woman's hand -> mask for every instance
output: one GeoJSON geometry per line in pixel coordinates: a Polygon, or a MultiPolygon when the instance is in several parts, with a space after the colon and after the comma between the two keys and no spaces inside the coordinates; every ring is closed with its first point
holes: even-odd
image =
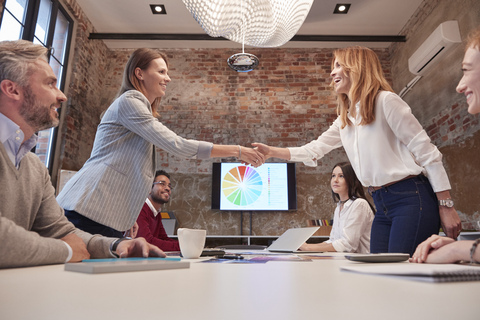
{"type": "Polygon", "coordinates": [[[252,143],[252,144],[255,148],[255,149],[261,153],[265,156],[265,160],[266,160],[272,156],[270,156],[271,148],[271,147],[265,144],[261,143],[252,143]]]}
{"type": "Polygon", "coordinates": [[[124,237],[129,237],[133,239],[137,237],[136,236],[138,232],[139,227],[136,221],[133,227],[128,230],[124,232],[124,237]]]}
{"type": "Polygon", "coordinates": [[[442,228],[446,235],[452,239],[456,239],[462,230],[462,226],[461,221],[457,212],[454,208],[448,208],[444,206],[439,206],[439,211],[441,222],[442,228]]]}
{"type": "Polygon", "coordinates": [[[252,165],[254,167],[258,167],[262,165],[265,161],[265,156],[255,148],[241,147],[241,154],[239,159],[243,162],[243,163],[252,165]]]}
{"type": "Polygon", "coordinates": [[[306,242],[302,244],[298,249],[300,251],[312,251],[311,249],[311,245],[306,243],[306,242]]]}
{"type": "Polygon", "coordinates": [[[417,247],[413,255],[409,261],[419,263],[430,262],[437,261],[433,263],[450,263],[458,261],[455,257],[449,257],[447,254],[449,248],[447,247],[446,249],[440,250],[442,247],[446,246],[455,242],[455,240],[449,237],[442,237],[438,235],[432,235],[432,236],[417,246],[417,247]]]}
{"type": "Polygon", "coordinates": [[[290,152],[288,148],[280,147],[272,147],[262,143],[252,143],[252,144],[255,148],[257,150],[265,156],[265,160],[266,160],[273,157],[285,160],[290,160],[291,156],[290,152]]]}

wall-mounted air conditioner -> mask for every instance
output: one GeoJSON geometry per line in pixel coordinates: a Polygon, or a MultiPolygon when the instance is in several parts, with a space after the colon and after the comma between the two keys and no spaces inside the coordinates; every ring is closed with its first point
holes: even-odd
{"type": "Polygon", "coordinates": [[[408,60],[408,64],[410,72],[416,75],[422,75],[444,55],[447,50],[455,44],[461,42],[461,38],[457,21],[453,20],[444,22],[438,26],[435,30],[423,43],[408,60]]]}

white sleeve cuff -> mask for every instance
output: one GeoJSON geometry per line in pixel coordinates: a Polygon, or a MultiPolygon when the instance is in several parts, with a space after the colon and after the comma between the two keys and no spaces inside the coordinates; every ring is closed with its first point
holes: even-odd
{"type": "Polygon", "coordinates": [[[68,255],[66,261],[65,259],[65,263],[69,262],[72,259],[73,255],[73,251],[71,247],[64,241],[63,242],[66,246],[68,250],[68,255]]]}

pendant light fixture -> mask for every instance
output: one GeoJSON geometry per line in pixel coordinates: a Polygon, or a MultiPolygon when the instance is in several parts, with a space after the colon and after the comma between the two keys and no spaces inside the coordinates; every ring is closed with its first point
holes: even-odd
{"type": "MultiPolygon", "coordinates": [[[[242,34],[242,53],[238,53],[233,55],[227,59],[227,63],[230,68],[238,72],[247,72],[251,71],[257,67],[259,63],[259,59],[254,55],[249,53],[245,53],[244,46],[245,39],[245,35],[247,32],[247,28],[244,21],[248,18],[248,14],[242,14],[242,28],[241,26],[242,34]]],[[[245,12],[243,10],[243,2],[241,2],[241,12],[245,12]]]]}
{"type": "Polygon", "coordinates": [[[182,0],[195,19],[208,34],[213,37],[224,37],[232,41],[256,47],[277,47],[282,45],[289,41],[297,32],[303,23],[310,10],[313,0],[182,0]],[[244,20],[248,25],[248,33],[246,34],[242,31],[242,27],[244,20]]]}

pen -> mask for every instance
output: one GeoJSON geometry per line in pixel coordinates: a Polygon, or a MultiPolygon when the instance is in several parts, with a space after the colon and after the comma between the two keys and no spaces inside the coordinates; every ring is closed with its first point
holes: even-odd
{"type": "Polygon", "coordinates": [[[224,256],[220,256],[217,258],[222,259],[244,259],[244,257],[240,255],[222,255],[224,256]]]}

